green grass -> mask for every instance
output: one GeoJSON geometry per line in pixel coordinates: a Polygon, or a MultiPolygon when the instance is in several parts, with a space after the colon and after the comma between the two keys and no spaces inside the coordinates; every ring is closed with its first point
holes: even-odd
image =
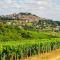
{"type": "Polygon", "coordinates": [[[19,54],[16,56],[28,57],[26,56],[31,56],[37,54],[39,54],[45,52],[49,52],[55,49],[59,49],[60,47],[60,39],[58,38],[54,38],[50,39],[40,39],[34,40],[30,40],[26,39],[28,40],[16,41],[12,41],[4,42],[0,42],[0,53],[1,55],[5,53],[6,55],[9,54],[7,55],[12,54],[14,54],[12,53],[17,54],[19,54]],[[23,55],[22,56],[22,54],[23,54],[23,55]]]}
{"type": "Polygon", "coordinates": [[[3,59],[3,56],[1,55],[5,54],[8,59],[8,56],[12,55],[11,56],[15,54],[20,57],[21,60],[21,57],[25,57],[29,56],[27,57],[34,55],[45,52],[49,52],[55,49],[59,49],[60,47],[60,32],[50,32],[52,31],[44,32],[32,31],[20,29],[21,28],[10,26],[5,26],[4,28],[0,28],[0,58],[2,56],[3,59]]]}
{"type": "Polygon", "coordinates": [[[6,27],[1,29],[0,27],[0,41],[14,41],[26,39],[45,39],[56,38],[60,38],[60,32],[56,33],[57,32],[41,32],[35,31],[23,30],[17,27],[6,26],[6,27]]]}

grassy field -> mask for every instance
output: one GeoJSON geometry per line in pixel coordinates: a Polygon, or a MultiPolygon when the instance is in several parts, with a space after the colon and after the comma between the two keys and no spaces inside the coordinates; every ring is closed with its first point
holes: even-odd
{"type": "Polygon", "coordinates": [[[60,47],[60,32],[52,32],[50,31],[46,32],[32,31],[21,29],[17,27],[7,26],[3,27],[5,28],[0,28],[0,60],[9,60],[7,59],[12,60],[26,58],[31,56],[40,54],[48,52],[51,52],[52,50],[59,49],[60,47]]]}
{"type": "Polygon", "coordinates": [[[4,42],[0,42],[0,56],[1,58],[5,58],[5,56],[8,60],[8,56],[10,60],[12,57],[13,55],[16,60],[16,56],[17,58],[18,59],[25,58],[31,56],[40,54],[48,52],[51,52],[52,50],[59,49],[60,47],[60,39],[58,38],[53,38],[51,39],[41,39],[37,40],[39,39],[35,40],[26,40],[22,41],[24,40],[20,41],[12,41],[4,42]]]}

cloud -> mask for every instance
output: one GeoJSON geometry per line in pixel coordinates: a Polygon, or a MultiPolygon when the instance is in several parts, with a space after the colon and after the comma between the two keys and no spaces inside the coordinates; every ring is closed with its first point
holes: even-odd
{"type": "Polygon", "coordinates": [[[3,0],[4,1],[0,0],[0,11],[3,11],[2,13],[0,13],[1,14],[3,13],[4,14],[4,12],[6,13],[8,12],[9,14],[10,12],[20,12],[21,11],[21,12],[25,12],[26,11],[26,12],[30,12],[34,14],[36,14],[42,17],[45,17],[45,18],[60,19],[59,15],[60,16],[60,3],[59,2],[60,0],[3,0]],[[4,11],[5,8],[5,11],[4,11]],[[6,12],[7,11],[7,12],[6,12]]]}

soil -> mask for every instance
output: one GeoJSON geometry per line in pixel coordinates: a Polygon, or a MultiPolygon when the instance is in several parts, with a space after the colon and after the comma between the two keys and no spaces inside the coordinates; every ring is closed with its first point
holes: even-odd
{"type": "Polygon", "coordinates": [[[53,52],[45,53],[38,55],[33,56],[26,59],[24,60],[60,60],[60,49],[55,50],[51,51],[53,52]]]}

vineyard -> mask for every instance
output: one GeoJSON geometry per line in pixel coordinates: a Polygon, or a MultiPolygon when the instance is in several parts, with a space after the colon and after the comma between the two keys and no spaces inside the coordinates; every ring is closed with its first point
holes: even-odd
{"type": "Polygon", "coordinates": [[[0,0],[0,60],[60,60],[60,0],[0,0]]]}
{"type": "Polygon", "coordinates": [[[11,60],[15,60],[20,59],[18,60],[22,59],[35,55],[44,53],[49,52],[53,51],[51,50],[59,49],[60,47],[60,42],[59,38],[54,38],[56,39],[49,39],[51,40],[47,39],[35,40],[29,40],[25,41],[27,40],[23,41],[15,41],[1,42],[0,45],[0,60],[9,60],[7,59],[11,60]]]}
{"type": "Polygon", "coordinates": [[[60,47],[60,32],[50,32],[52,31],[44,32],[32,31],[20,29],[20,28],[8,26],[4,26],[6,27],[0,28],[0,60],[18,60],[22,59],[23,60],[28,57],[35,55],[42,54],[42,53],[51,52],[52,50],[59,49],[60,47]]]}

